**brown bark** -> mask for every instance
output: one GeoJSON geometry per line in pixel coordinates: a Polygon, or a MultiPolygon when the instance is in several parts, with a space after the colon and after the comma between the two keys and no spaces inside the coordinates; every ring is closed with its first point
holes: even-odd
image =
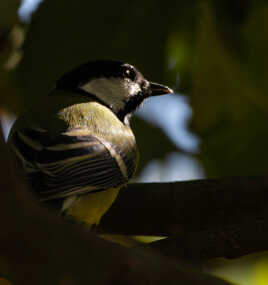
{"type": "Polygon", "coordinates": [[[255,252],[267,250],[268,228],[268,177],[263,175],[258,177],[234,177],[210,180],[201,180],[184,182],[166,183],[133,184],[122,190],[118,199],[104,217],[98,231],[103,232],[137,235],[162,235],[170,238],[155,243],[150,246],[156,248],[169,255],[177,256],[194,259],[218,257],[236,257],[255,252]]]}

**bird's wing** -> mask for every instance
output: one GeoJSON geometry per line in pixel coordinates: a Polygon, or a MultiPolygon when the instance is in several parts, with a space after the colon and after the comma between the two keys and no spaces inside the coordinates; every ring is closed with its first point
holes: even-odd
{"type": "Polygon", "coordinates": [[[33,129],[29,128],[13,132],[9,142],[13,150],[22,163],[28,175],[32,179],[34,191],[39,195],[41,200],[47,200],[70,196],[71,195],[80,194],[118,186],[124,184],[129,180],[127,163],[122,155],[117,151],[115,146],[106,141],[99,139],[92,135],[89,131],[81,129],[75,129],[62,133],[55,137],[51,137],[47,131],[42,129],[33,129]]]}

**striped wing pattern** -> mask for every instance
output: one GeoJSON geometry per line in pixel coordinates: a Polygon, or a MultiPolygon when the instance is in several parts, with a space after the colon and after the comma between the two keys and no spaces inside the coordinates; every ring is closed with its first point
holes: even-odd
{"type": "Polygon", "coordinates": [[[33,185],[34,189],[43,201],[53,199],[65,197],[72,195],[85,193],[93,191],[99,191],[125,184],[133,174],[135,169],[135,159],[131,159],[119,152],[116,147],[105,141],[101,141],[83,130],[75,129],[61,134],[56,137],[51,137],[45,130],[29,129],[14,132],[11,139],[11,147],[23,165],[33,185]]]}

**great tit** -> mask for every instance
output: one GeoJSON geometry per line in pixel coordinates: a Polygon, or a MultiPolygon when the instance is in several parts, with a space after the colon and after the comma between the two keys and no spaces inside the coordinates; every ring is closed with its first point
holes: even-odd
{"type": "Polygon", "coordinates": [[[120,188],[125,185],[134,174],[137,164],[137,149],[135,137],[130,126],[130,119],[132,114],[142,103],[147,97],[174,92],[166,86],[150,82],[132,65],[118,61],[108,60],[97,60],[88,62],[65,74],[57,81],[55,89],[36,107],[17,119],[9,135],[8,143],[31,183],[33,191],[41,201],[57,200],[61,202],[62,211],[76,219],[92,225],[97,225],[103,215],[109,208],[115,199],[120,188]]]}

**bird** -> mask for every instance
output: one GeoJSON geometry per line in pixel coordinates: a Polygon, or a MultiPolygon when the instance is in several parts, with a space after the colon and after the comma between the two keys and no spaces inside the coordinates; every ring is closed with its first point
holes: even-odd
{"type": "Polygon", "coordinates": [[[11,150],[31,187],[33,193],[40,202],[56,201],[60,203],[61,213],[92,226],[97,226],[105,212],[110,208],[117,196],[120,189],[127,184],[134,174],[138,163],[138,150],[135,137],[130,125],[130,120],[135,110],[139,108],[146,99],[153,96],[173,93],[171,88],[147,80],[137,68],[132,65],[116,60],[96,60],[87,62],[64,74],[56,83],[51,92],[34,107],[18,118],[11,129],[8,139],[8,144],[11,150]]]}

